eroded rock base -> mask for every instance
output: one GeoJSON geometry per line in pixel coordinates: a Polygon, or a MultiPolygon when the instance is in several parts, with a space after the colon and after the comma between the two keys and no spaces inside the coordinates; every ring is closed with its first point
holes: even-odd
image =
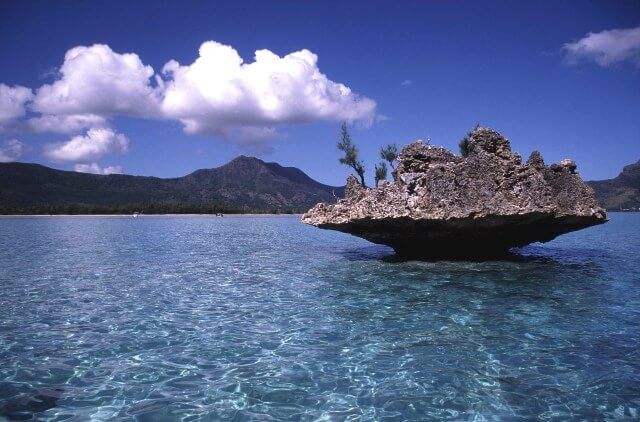
{"type": "Polygon", "coordinates": [[[423,259],[488,259],[507,255],[510,249],[536,242],[547,242],[562,234],[599,224],[603,224],[606,220],[589,216],[572,216],[556,217],[542,212],[522,216],[486,217],[481,219],[467,218],[446,221],[432,220],[413,220],[409,218],[371,219],[358,220],[343,224],[322,224],[320,228],[331,229],[355,235],[375,243],[391,246],[399,257],[423,259]]]}

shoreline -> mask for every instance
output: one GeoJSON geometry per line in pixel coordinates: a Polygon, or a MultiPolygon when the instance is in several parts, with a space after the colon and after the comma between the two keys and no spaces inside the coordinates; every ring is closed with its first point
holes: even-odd
{"type": "MultiPolygon", "coordinates": [[[[203,217],[222,218],[239,217],[243,218],[250,217],[301,217],[304,213],[286,214],[262,213],[225,214],[222,216],[218,216],[214,214],[169,214],[142,214],[135,218],[154,217],[203,217]]],[[[80,217],[84,218],[99,217],[133,218],[132,214],[1,214],[0,218],[21,218],[44,217],[80,217]]],[[[609,214],[625,214],[640,213],[640,211],[624,211],[616,210],[614,211],[605,211],[609,214]]]]}
{"type": "MultiPolygon", "coordinates": [[[[241,217],[299,217],[303,214],[268,214],[244,213],[242,214],[225,214],[222,216],[218,216],[214,214],[142,214],[135,218],[153,217],[209,217],[218,218],[241,217]]],[[[106,217],[129,218],[134,218],[134,217],[130,214],[9,214],[5,215],[0,215],[0,218],[20,218],[43,217],[106,217]]]]}

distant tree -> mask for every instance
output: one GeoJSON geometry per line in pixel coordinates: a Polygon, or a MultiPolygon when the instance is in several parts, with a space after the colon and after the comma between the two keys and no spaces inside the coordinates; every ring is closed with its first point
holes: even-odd
{"type": "Polygon", "coordinates": [[[478,122],[472,131],[468,132],[466,136],[459,142],[459,150],[462,157],[467,157],[470,151],[469,149],[470,143],[470,138],[473,132],[479,128],[480,124],[478,122]]]}
{"type": "Polygon", "coordinates": [[[343,122],[341,126],[341,139],[337,144],[337,148],[343,152],[344,156],[339,159],[339,162],[352,168],[358,174],[362,186],[366,187],[364,176],[365,170],[364,164],[358,158],[358,148],[352,143],[350,135],[347,128],[346,122],[343,122]]]}
{"type": "Polygon", "coordinates": [[[466,136],[459,142],[459,150],[462,157],[467,157],[469,153],[469,138],[470,137],[466,136]]]}
{"type": "Polygon", "coordinates": [[[387,168],[386,163],[383,161],[378,164],[380,165],[375,165],[375,186],[378,187],[379,182],[382,180],[386,180],[387,178],[387,168]]]}
{"type": "Polygon", "coordinates": [[[394,163],[396,161],[398,153],[398,148],[396,144],[389,144],[381,148],[380,152],[380,156],[383,160],[387,161],[392,169],[396,169],[394,163]]]}

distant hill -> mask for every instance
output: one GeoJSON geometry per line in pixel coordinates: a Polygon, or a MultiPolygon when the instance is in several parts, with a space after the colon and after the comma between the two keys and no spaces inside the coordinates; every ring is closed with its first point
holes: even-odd
{"type": "MultiPolygon", "coordinates": [[[[312,179],[298,168],[282,166],[276,163],[269,163],[253,157],[240,156],[220,167],[200,170],[179,178],[164,178],[124,175],[99,175],[58,170],[37,164],[21,163],[0,163],[0,214],[23,213],[127,213],[133,210],[142,210],[148,213],[223,212],[303,212],[319,202],[333,202],[344,194],[344,188],[325,185],[312,179]]],[[[587,182],[594,190],[600,204],[608,210],[640,210],[640,161],[625,167],[615,179],[587,182]]]]}
{"type": "Polygon", "coordinates": [[[298,212],[305,211],[318,202],[335,202],[335,196],[342,196],[344,188],[325,185],[312,179],[299,169],[291,167],[283,167],[276,163],[268,163],[253,157],[240,156],[220,167],[198,170],[183,177],[166,179],[153,177],[122,175],[99,175],[57,170],[36,164],[16,163],[0,163],[0,213],[25,213],[34,212],[69,213],[128,212],[132,209],[141,208],[146,212],[298,212]]]}
{"type": "Polygon", "coordinates": [[[608,210],[636,210],[640,209],[640,160],[636,163],[625,166],[622,171],[616,178],[598,181],[587,182],[594,190],[601,206],[608,210]]]}

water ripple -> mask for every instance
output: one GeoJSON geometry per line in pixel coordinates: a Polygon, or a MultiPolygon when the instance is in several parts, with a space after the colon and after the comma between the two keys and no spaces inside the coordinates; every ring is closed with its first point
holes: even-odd
{"type": "Polygon", "coordinates": [[[616,214],[609,224],[569,235],[547,245],[533,245],[495,262],[422,262],[398,260],[389,249],[342,234],[306,227],[295,218],[172,217],[110,218],[0,218],[0,415],[13,419],[95,420],[388,420],[605,419],[637,419],[640,406],[640,262],[640,215],[616,214]]]}

